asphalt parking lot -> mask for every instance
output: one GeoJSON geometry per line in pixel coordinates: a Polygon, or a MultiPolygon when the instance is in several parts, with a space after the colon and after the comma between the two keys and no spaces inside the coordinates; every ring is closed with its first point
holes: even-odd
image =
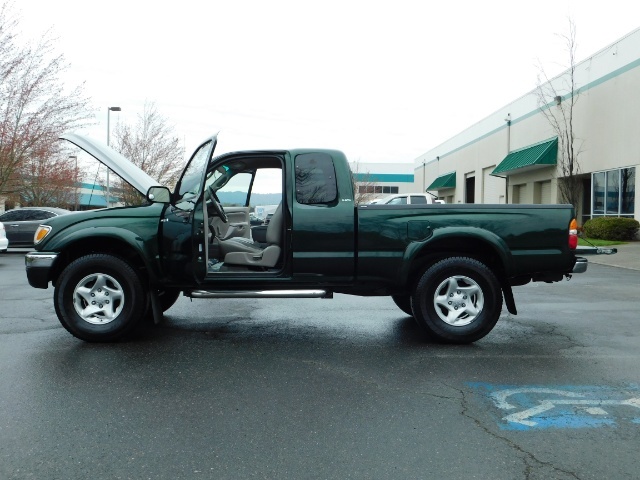
{"type": "Polygon", "coordinates": [[[54,290],[35,290],[27,285],[21,253],[0,254],[0,479],[163,478],[386,479],[394,478],[499,479],[573,479],[640,478],[640,330],[638,289],[640,270],[592,263],[586,273],[557,284],[530,284],[514,289],[519,314],[513,317],[506,312],[490,335],[470,346],[449,346],[430,342],[388,298],[360,298],[338,295],[332,300],[180,300],[167,312],[164,324],[131,341],[101,345],[84,343],[72,337],[58,324],[51,299],[54,290]]]}

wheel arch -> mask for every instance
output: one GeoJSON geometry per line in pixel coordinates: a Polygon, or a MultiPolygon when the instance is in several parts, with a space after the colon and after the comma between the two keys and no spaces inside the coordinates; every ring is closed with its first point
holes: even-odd
{"type": "Polygon", "coordinates": [[[157,279],[158,273],[154,265],[149,262],[150,257],[155,259],[157,255],[153,248],[143,242],[141,238],[133,232],[127,230],[94,228],[89,235],[85,229],[82,234],[71,235],[64,239],[64,245],[58,248],[54,245],[50,246],[51,250],[59,252],[51,273],[51,281],[55,285],[64,268],[76,259],[86,255],[101,253],[114,255],[126,261],[138,272],[145,283],[157,279]]]}
{"type": "MultiPolygon", "coordinates": [[[[402,268],[400,274],[400,284],[412,288],[427,268],[445,258],[463,256],[480,261],[492,270],[500,282],[505,293],[505,299],[508,297],[512,299],[511,288],[507,279],[512,269],[512,260],[510,250],[502,238],[489,231],[476,228],[468,228],[451,227],[436,230],[429,239],[421,242],[413,242],[405,251],[402,268]]],[[[512,306],[507,302],[510,312],[512,306]]]]}

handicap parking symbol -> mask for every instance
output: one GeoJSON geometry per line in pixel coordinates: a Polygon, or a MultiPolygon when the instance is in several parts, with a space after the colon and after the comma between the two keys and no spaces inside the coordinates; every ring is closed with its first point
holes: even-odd
{"type": "Polygon", "coordinates": [[[602,386],[542,386],[532,385],[528,386],[496,385],[484,383],[469,383],[467,384],[484,397],[495,407],[500,418],[498,424],[500,428],[508,430],[523,430],[557,428],[589,428],[606,426],[615,427],[622,423],[640,424],[640,387],[636,386],[617,388],[602,386]]]}

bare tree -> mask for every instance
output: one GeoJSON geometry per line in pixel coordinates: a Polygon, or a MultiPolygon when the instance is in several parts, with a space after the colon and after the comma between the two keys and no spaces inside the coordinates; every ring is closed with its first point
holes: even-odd
{"type": "Polygon", "coordinates": [[[372,179],[370,172],[363,172],[362,166],[359,160],[350,164],[351,168],[351,175],[354,193],[354,201],[356,205],[366,204],[371,202],[376,197],[376,184],[372,179]]]}
{"type": "MultiPolygon", "coordinates": [[[[92,115],[88,109],[88,100],[83,95],[81,85],[68,92],[62,85],[60,75],[69,68],[62,55],[55,55],[54,42],[47,31],[36,43],[23,46],[18,45],[16,32],[19,26],[19,20],[12,12],[12,3],[4,2],[0,8],[0,196],[18,197],[25,187],[25,180],[37,181],[35,176],[24,177],[37,162],[42,165],[50,161],[55,164],[59,161],[56,156],[59,135],[65,131],[77,129],[87,125],[92,115]]],[[[74,176],[67,177],[69,189],[73,187],[74,176]]],[[[39,170],[50,171],[50,167],[39,170]]]]}
{"type": "Polygon", "coordinates": [[[20,191],[17,196],[23,206],[56,206],[68,208],[77,203],[77,190],[70,187],[78,177],[77,167],[72,159],[60,152],[31,155],[21,167],[21,172],[18,183],[20,191]]]}
{"type": "MultiPolygon", "coordinates": [[[[159,114],[154,103],[145,103],[143,113],[139,115],[137,123],[133,126],[122,124],[116,128],[112,145],[119,152],[163,185],[174,186],[184,165],[184,149],[165,118],[159,114]]],[[[116,187],[121,189],[119,194],[126,205],[136,205],[141,203],[145,200],[137,191],[122,181],[116,182],[116,187]]]]}
{"type": "Polygon", "coordinates": [[[549,123],[552,129],[558,138],[558,159],[557,172],[560,177],[558,183],[561,202],[573,205],[577,210],[580,200],[582,191],[581,168],[579,160],[580,149],[576,144],[576,139],[574,127],[574,111],[580,92],[576,84],[575,72],[576,68],[576,29],[573,20],[569,18],[569,32],[565,35],[560,35],[564,42],[568,55],[569,65],[565,72],[555,79],[550,79],[542,66],[539,70],[537,92],[539,108],[549,123]]]}

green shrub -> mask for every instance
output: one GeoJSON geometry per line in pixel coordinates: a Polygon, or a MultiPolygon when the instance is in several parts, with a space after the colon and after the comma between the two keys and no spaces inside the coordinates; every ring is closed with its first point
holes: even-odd
{"type": "Polygon", "coordinates": [[[585,222],[584,227],[584,234],[590,238],[606,240],[633,240],[640,227],[640,223],[636,219],[621,217],[596,217],[585,222]]]}

